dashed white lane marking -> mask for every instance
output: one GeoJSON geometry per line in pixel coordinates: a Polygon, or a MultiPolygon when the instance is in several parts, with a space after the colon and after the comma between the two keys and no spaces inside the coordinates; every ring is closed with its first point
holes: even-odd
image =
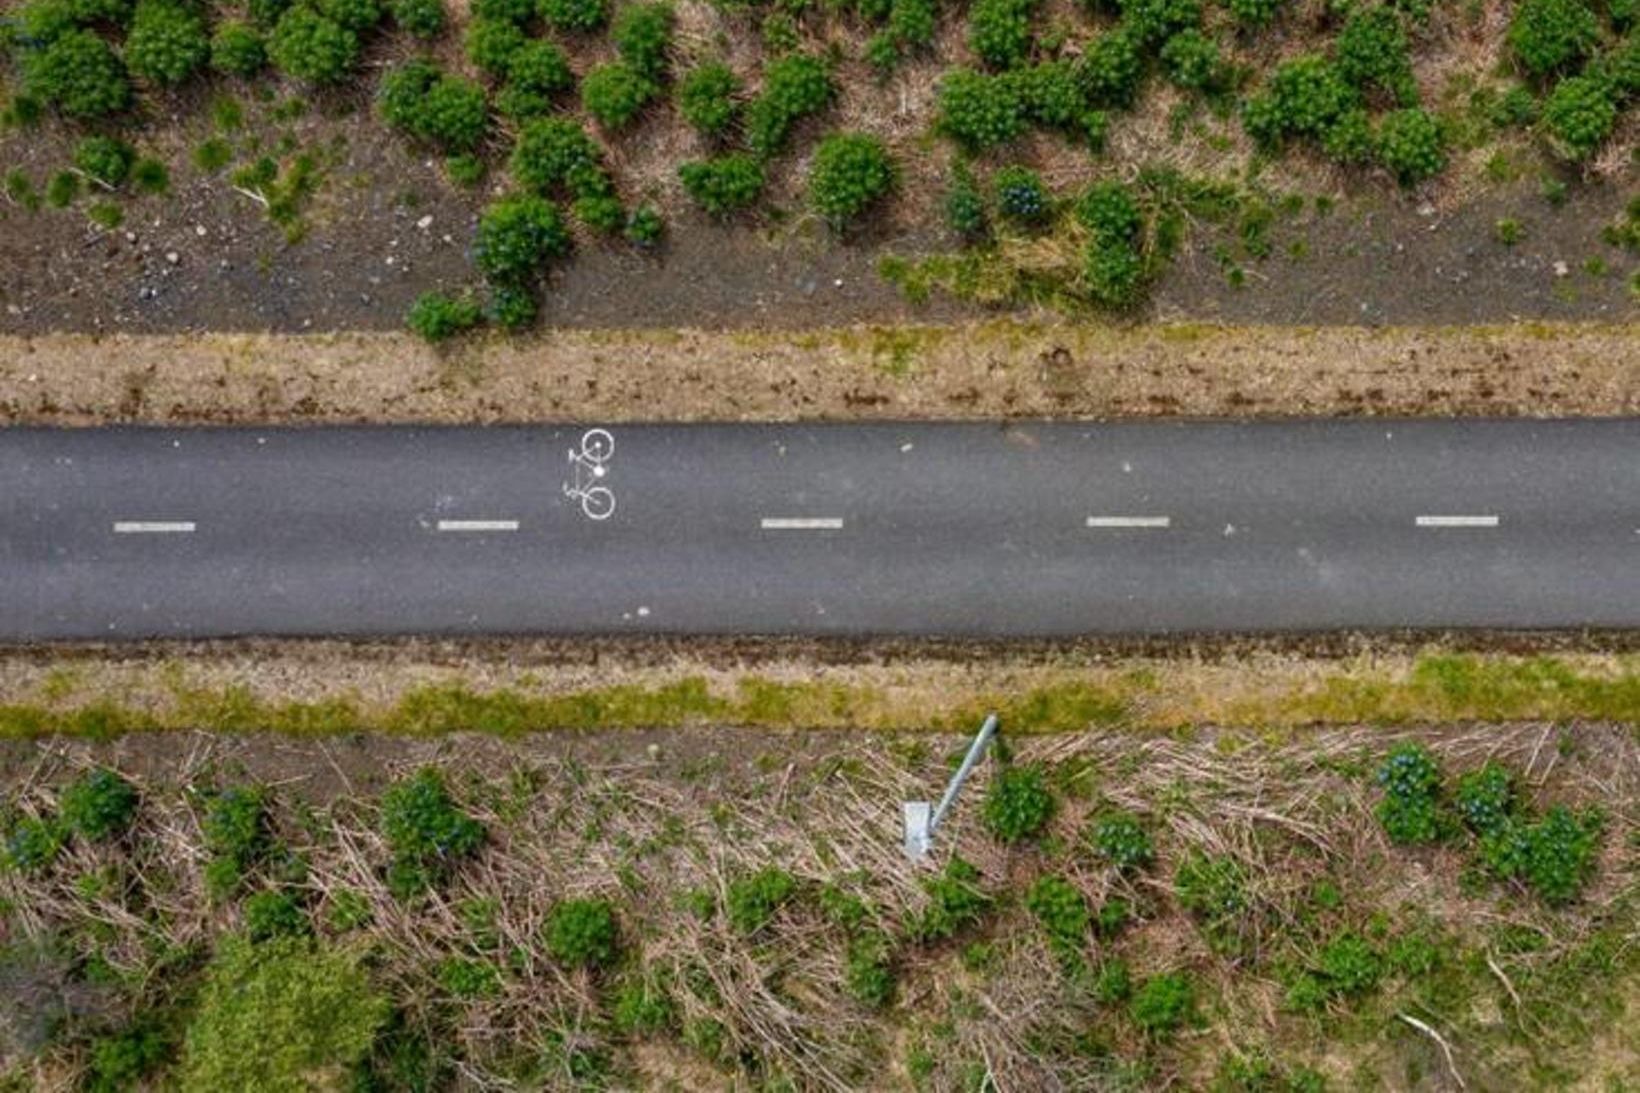
{"type": "Polygon", "coordinates": [[[1085,523],[1088,528],[1169,528],[1171,522],[1169,516],[1087,516],[1085,523]]]}
{"type": "Polygon", "coordinates": [[[164,534],[191,533],[196,530],[196,524],[191,521],[116,521],[113,525],[113,532],[117,534],[164,534]]]}
{"type": "Polygon", "coordinates": [[[436,525],[439,532],[510,532],[519,530],[519,520],[439,520],[436,525]]]}
{"type": "Polygon", "coordinates": [[[766,517],[761,520],[761,528],[765,530],[841,530],[845,524],[842,517],[766,517]]]}
{"type": "Polygon", "coordinates": [[[1483,528],[1498,527],[1500,520],[1498,515],[1420,515],[1415,518],[1415,525],[1419,527],[1440,528],[1483,528]]]}

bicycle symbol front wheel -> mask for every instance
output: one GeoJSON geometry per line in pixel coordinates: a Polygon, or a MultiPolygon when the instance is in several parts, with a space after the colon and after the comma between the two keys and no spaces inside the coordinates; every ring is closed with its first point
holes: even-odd
{"type": "Polygon", "coordinates": [[[585,515],[591,520],[603,520],[612,516],[615,509],[615,497],[612,491],[602,486],[593,486],[580,494],[581,506],[585,515]]]}
{"type": "Polygon", "coordinates": [[[612,456],[614,444],[612,434],[603,429],[591,429],[584,433],[581,443],[583,456],[595,463],[603,463],[612,456]]]}

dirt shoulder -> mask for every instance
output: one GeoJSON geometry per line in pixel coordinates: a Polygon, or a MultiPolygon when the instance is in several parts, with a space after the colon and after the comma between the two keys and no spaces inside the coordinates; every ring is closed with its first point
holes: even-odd
{"type": "Polygon", "coordinates": [[[1386,328],[1177,325],[1122,327],[1064,322],[995,322],[941,326],[862,326],[784,332],[566,331],[538,340],[481,339],[441,352],[402,334],[88,336],[0,337],[0,424],[85,425],[109,422],[196,424],[689,420],[917,419],[922,418],[1358,415],[1614,415],[1640,412],[1640,324],[1516,324],[1507,326],[1386,328]]]}

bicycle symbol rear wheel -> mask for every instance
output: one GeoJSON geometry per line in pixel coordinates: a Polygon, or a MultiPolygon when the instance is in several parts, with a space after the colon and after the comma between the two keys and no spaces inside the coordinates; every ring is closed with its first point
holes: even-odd
{"type": "Polygon", "coordinates": [[[613,453],[614,439],[607,430],[596,428],[585,432],[582,438],[582,456],[595,463],[602,463],[608,460],[613,453]]]}
{"type": "Polygon", "coordinates": [[[614,512],[616,503],[614,493],[605,486],[594,486],[580,493],[581,506],[585,515],[591,520],[603,520],[609,518],[614,512]]]}

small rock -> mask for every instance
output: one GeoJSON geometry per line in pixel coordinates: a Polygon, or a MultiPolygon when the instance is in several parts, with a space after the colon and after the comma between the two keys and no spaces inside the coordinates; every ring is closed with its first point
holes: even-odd
{"type": "Polygon", "coordinates": [[[137,235],[133,232],[128,231],[124,233],[125,240],[129,243],[135,243],[137,240],[137,235]]]}
{"type": "Polygon", "coordinates": [[[1565,277],[1569,275],[1569,265],[1564,261],[1557,261],[1553,263],[1553,272],[1556,277],[1565,277]]]}
{"type": "Polygon", "coordinates": [[[168,263],[174,265],[180,261],[180,257],[179,253],[173,250],[166,253],[165,258],[168,263]]]}
{"type": "Polygon", "coordinates": [[[646,746],[646,754],[651,761],[658,761],[661,751],[659,744],[651,743],[646,746]]]}
{"type": "Polygon", "coordinates": [[[208,233],[207,228],[203,225],[196,225],[194,230],[197,237],[205,237],[208,233]]]}
{"type": "Polygon", "coordinates": [[[417,228],[424,231],[431,227],[434,219],[430,214],[420,218],[416,223],[417,228]]]}

